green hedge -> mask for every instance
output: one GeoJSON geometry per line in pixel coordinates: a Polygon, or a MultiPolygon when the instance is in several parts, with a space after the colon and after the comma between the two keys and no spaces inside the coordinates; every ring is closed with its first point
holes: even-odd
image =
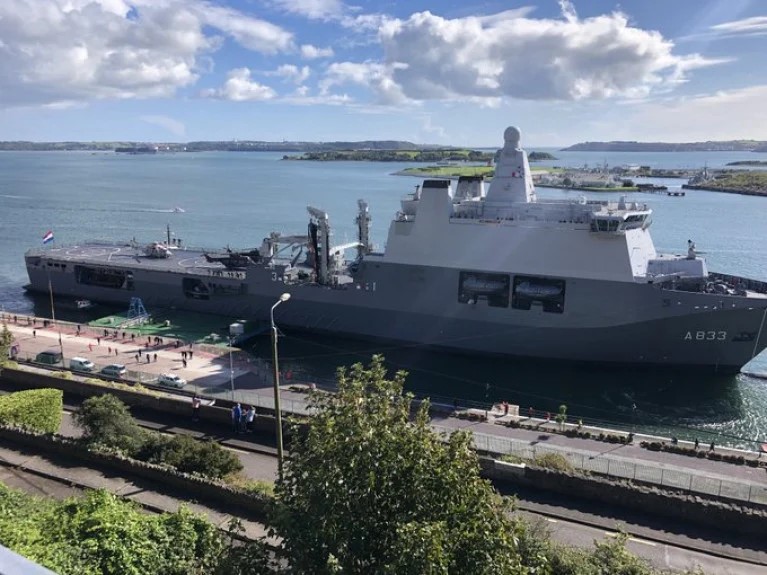
{"type": "Polygon", "coordinates": [[[63,391],[55,389],[40,389],[38,390],[28,390],[16,392],[0,397],[0,423],[26,428],[46,433],[56,433],[59,429],[62,417],[63,403],[63,391]]]}

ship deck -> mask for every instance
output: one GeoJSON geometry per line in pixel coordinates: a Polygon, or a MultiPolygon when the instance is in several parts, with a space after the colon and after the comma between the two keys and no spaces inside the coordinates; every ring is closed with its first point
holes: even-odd
{"type": "Polygon", "coordinates": [[[196,270],[203,273],[227,269],[222,263],[206,261],[203,249],[170,247],[172,256],[168,258],[154,258],[143,254],[144,247],[127,244],[88,244],[65,246],[31,250],[27,252],[27,256],[39,256],[60,261],[95,265],[106,264],[113,266],[122,266],[133,269],[144,269],[156,271],[185,272],[196,270]]]}

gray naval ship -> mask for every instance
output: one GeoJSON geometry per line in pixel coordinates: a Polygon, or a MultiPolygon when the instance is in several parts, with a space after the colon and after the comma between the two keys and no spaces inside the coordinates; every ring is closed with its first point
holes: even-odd
{"type": "Polygon", "coordinates": [[[169,307],[268,321],[271,307],[285,291],[293,297],[278,310],[280,326],[461,352],[546,359],[706,368],[721,372],[736,372],[766,347],[767,283],[711,272],[691,241],[683,255],[657,254],[650,234],[651,212],[646,205],[630,201],[537,200],[526,153],[520,147],[520,130],[509,126],[497,158],[495,174],[487,190],[480,178],[463,178],[457,181],[429,179],[404,199],[389,228],[386,250],[375,251],[369,239],[370,217],[367,203],[359,199],[357,242],[333,246],[328,214],[310,206],[307,234],[288,236],[272,233],[259,248],[244,252],[211,252],[188,248],[170,240],[139,247],[136,243],[97,243],[30,250],[25,257],[32,291],[56,294],[127,306],[131,297],[141,297],[147,307],[169,307]],[[356,249],[355,259],[344,255],[356,249]]]}

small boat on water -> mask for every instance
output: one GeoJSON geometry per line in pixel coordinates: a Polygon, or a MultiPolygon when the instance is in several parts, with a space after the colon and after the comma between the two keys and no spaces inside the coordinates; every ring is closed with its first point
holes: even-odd
{"type": "Polygon", "coordinates": [[[176,206],[172,209],[173,213],[185,213],[185,210],[182,208],[178,206],[176,206]]]}
{"type": "Polygon", "coordinates": [[[89,300],[85,299],[79,299],[75,301],[75,302],[77,309],[87,309],[93,307],[93,303],[89,300]]]}

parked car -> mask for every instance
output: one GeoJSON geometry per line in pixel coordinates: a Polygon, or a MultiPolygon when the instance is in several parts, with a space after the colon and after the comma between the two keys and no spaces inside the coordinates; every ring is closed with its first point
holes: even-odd
{"type": "Polygon", "coordinates": [[[117,378],[121,378],[125,376],[126,372],[126,367],[122,364],[109,364],[101,369],[101,374],[104,375],[117,378]]]}
{"type": "Polygon", "coordinates": [[[182,388],[187,384],[186,380],[175,374],[171,374],[163,373],[158,378],[158,384],[164,386],[178,388],[182,388]]]}
{"type": "Polygon", "coordinates": [[[80,357],[74,357],[70,359],[69,368],[74,371],[87,372],[93,372],[95,368],[94,363],[90,360],[80,357]]]}
{"type": "Polygon", "coordinates": [[[40,363],[51,365],[59,365],[62,363],[63,357],[60,350],[56,349],[50,349],[45,351],[38,353],[35,359],[35,362],[40,363]]]}

